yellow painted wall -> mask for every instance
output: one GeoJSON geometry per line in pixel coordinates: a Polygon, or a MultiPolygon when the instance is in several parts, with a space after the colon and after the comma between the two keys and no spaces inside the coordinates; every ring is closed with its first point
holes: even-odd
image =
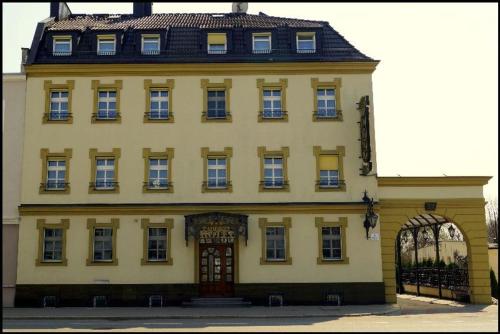
{"type": "MultiPolygon", "coordinates": [[[[41,124],[45,100],[42,77],[29,77],[27,85],[27,112],[23,170],[22,203],[102,203],[269,202],[304,201],[360,201],[364,189],[377,198],[375,177],[360,177],[359,112],[356,105],[362,95],[372,95],[371,74],[312,75],[236,75],[232,76],[112,77],[99,77],[102,83],[112,83],[115,79],[124,80],[121,95],[121,124],[90,124],[93,105],[92,77],[50,77],[53,83],[63,83],[67,80],[76,80],[73,95],[73,124],[41,124]],[[174,194],[142,194],[144,168],[142,150],[145,146],[159,152],[168,147],[176,148],[173,163],[174,194]],[[287,145],[290,149],[288,172],[291,191],[282,193],[258,193],[259,171],[258,145],[273,151],[287,145]],[[347,192],[315,192],[315,159],[313,152],[313,145],[321,145],[323,149],[333,149],[337,146],[345,145],[344,171],[347,187],[347,192]],[[65,148],[73,148],[69,179],[71,190],[70,195],[38,194],[41,177],[40,148],[47,148],[52,152],[61,152],[65,148]],[[234,193],[201,193],[203,164],[199,149],[205,145],[212,150],[221,150],[226,146],[232,146],[231,175],[234,193]],[[119,171],[120,194],[88,194],[90,175],[89,148],[96,148],[100,151],[109,151],[113,148],[121,148],[119,171]],[[221,83],[224,78],[232,78],[231,103],[232,123],[201,123],[202,91],[199,84],[202,78],[221,83]],[[264,78],[266,82],[276,82],[281,78],[288,78],[287,99],[288,122],[257,123],[259,109],[257,78],[264,78]],[[339,76],[342,80],[341,94],[343,122],[312,122],[313,101],[312,76],[322,81],[330,81],[339,76]],[[145,98],[144,79],[152,79],[153,83],[175,79],[172,110],[175,116],[175,123],[144,124],[145,98]]],[[[374,141],[372,142],[372,159],[376,173],[374,141]]]]}
{"type": "MultiPolygon", "coordinates": [[[[18,254],[18,277],[17,284],[91,284],[96,280],[109,280],[111,284],[130,283],[194,283],[194,245],[191,239],[187,248],[184,239],[184,216],[178,216],[97,216],[97,222],[110,222],[111,217],[120,219],[120,226],[117,232],[117,266],[85,266],[89,242],[85,216],[57,217],[59,216],[39,217],[24,216],[20,225],[20,235],[19,246],[23,251],[18,254]],[[67,233],[67,267],[53,266],[34,266],[37,257],[38,233],[36,226],[36,218],[45,218],[47,223],[57,223],[62,218],[70,218],[70,227],[67,233]],[[140,218],[150,218],[152,222],[162,222],[166,218],[174,218],[174,227],[172,231],[172,251],[173,265],[169,266],[155,265],[141,266],[143,236],[140,222],[140,218]]],[[[245,247],[244,238],[239,239],[239,283],[306,282],[382,282],[382,267],[380,247],[380,241],[366,240],[365,231],[362,225],[361,215],[355,214],[342,215],[289,214],[285,215],[249,215],[249,245],[245,247]],[[261,249],[261,231],[258,225],[258,218],[268,218],[268,221],[281,221],[284,216],[291,217],[292,226],[290,230],[290,249],[293,265],[260,265],[261,249]],[[337,265],[318,265],[318,231],[315,225],[315,217],[322,217],[327,221],[336,221],[341,216],[348,217],[346,254],[349,258],[349,264],[337,265]]],[[[375,232],[381,233],[377,225],[375,232]]]]}
{"type": "Polygon", "coordinates": [[[425,199],[429,200],[438,199],[461,198],[483,198],[483,186],[451,186],[453,187],[440,186],[436,187],[380,187],[378,190],[379,198],[390,199],[412,198],[415,199],[425,199]]]}
{"type": "Polygon", "coordinates": [[[494,272],[497,279],[497,283],[499,281],[498,270],[498,248],[489,248],[488,250],[488,254],[490,267],[494,272]]]}

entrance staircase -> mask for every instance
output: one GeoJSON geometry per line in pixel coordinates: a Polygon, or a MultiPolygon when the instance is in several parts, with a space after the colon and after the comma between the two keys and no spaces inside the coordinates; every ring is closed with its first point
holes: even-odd
{"type": "Polygon", "coordinates": [[[243,298],[237,297],[230,297],[226,298],[216,297],[206,297],[204,298],[193,298],[188,302],[183,302],[181,306],[188,307],[205,307],[209,308],[214,307],[246,307],[251,306],[251,301],[244,301],[243,298]]]}

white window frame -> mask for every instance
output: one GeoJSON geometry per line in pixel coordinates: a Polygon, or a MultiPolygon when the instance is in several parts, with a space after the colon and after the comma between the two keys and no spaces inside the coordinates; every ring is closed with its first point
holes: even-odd
{"type": "Polygon", "coordinates": [[[97,39],[97,54],[100,55],[115,55],[116,53],[116,36],[99,36],[98,34],[97,39]],[[101,42],[108,43],[110,43],[110,41],[112,38],[113,46],[113,51],[110,52],[110,51],[101,52],[100,47],[101,42]]]}
{"type": "Polygon", "coordinates": [[[266,226],[265,229],[265,240],[266,244],[265,251],[266,261],[273,261],[282,262],[287,260],[286,257],[287,256],[286,251],[286,227],[281,225],[276,225],[274,226],[266,226]],[[276,244],[278,240],[282,240],[281,239],[277,237],[279,236],[283,238],[283,258],[277,258],[277,250],[282,248],[277,248],[276,244]],[[275,257],[273,258],[269,258],[267,253],[269,242],[270,241],[274,242],[273,243],[273,252],[275,257]],[[281,235],[276,234],[270,235],[267,234],[268,229],[277,229],[275,228],[279,228],[283,230],[283,234],[281,235]]]}
{"type": "Polygon", "coordinates": [[[227,188],[228,184],[227,177],[227,162],[228,164],[227,158],[219,157],[212,157],[208,156],[207,159],[207,189],[223,189],[227,188]],[[223,178],[219,176],[219,171],[224,169],[225,173],[225,177],[223,178]],[[210,177],[209,172],[211,170],[215,170],[216,174],[215,177],[210,177]],[[216,160],[216,165],[210,165],[209,162],[211,160],[216,160]],[[210,185],[210,180],[215,180],[215,186],[210,185]],[[225,162],[223,165],[218,162],[223,160],[225,162]],[[225,184],[220,185],[221,181],[225,184]]]}
{"type": "Polygon", "coordinates": [[[337,261],[343,259],[342,248],[342,228],[339,226],[322,226],[321,229],[321,234],[322,238],[321,241],[322,243],[321,248],[322,250],[321,255],[323,260],[328,261],[337,261]],[[329,229],[331,233],[334,229],[338,229],[339,233],[335,234],[332,233],[327,235],[323,234],[323,229],[325,228],[329,229]],[[340,257],[333,257],[333,250],[340,250],[340,257]],[[324,249],[328,249],[331,256],[327,257],[324,256],[324,249]],[[339,243],[339,247],[333,247],[333,241],[338,239],[339,243]],[[329,248],[325,248],[323,243],[326,239],[329,244],[329,248]]]}
{"type": "Polygon", "coordinates": [[[70,36],[53,36],[53,50],[52,55],[55,56],[68,56],[72,54],[72,37],[70,36]],[[57,52],[56,49],[56,44],[61,41],[68,42],[69,44],[69,52],[57,52]]]}
{"type": "Polygon", "coordinates": [[[167,189],[168,187],[168,159],[164,158],[149,158],[149,162],[148,183],[148,188],[151,189],[167,189]],[[150,173],[153,170],[158,172],[158,177],[156,178],[151,178],[150,173]],[[162,170],[166,171],[166,175],[164,178],[160,176],[160,171],[163,171],[162,170]],[[150,161],[155,160],[159,161],[157,165],[152,165],[150,161]],[[152,180],[154,183],[157,179],[159,182],[158,186],[154,185],[155,184],[151,185],[152,180]],[[161,160],[165,160],[165,165],[161,165],[160,162],[161,160]],[[161,186],[161,181],[165,181],[165,186],[161,186]]]}
{"type": "Polygon", "coordinates": [[[279,88],[263,88],[262,96],[263,98],[263,111],[262,117],[265,118],[282,118],[283,116],[282,103],[282,90],[279,88]],[[265,101],[269,101],[271,102],[271,106],[270,110],[271,116],[266,116],[266,114],[265,101]],[[274,105],[274,101],[280,101],[280,108],[275,110],[274,105]],[[270,90],[271,94],[272,95],[266,97],[265,92],[270,90]],[[273,93],[275,91],[279,91],[279,96],[274,96],[273,93]]]}
{"type": "Polygon", "coordinates": [[[114,254],[113,253],[113,228],[111,227],[94,227],[93,234],[93,261],[96,262],[112,262],[114,254]],[[102,253],[102,257],[104,257],[104,252],[110,249],[104,248],[104,242],[108,241],[108,237],[111,244],[111,258],[109,259],[96,259],[95,256],[96,252],[96,242],[102,242],[103,247],[99,249],[97,249],[98,250],[102,253]],[[111,231],[111,235],[107,236],[96,236],[96,231],[99,230],[109,230],[111,231]]]}
{"type": "Polygon", "coordinates": [[[162,119],[168,119],[169,117],[169,93],[170,95],[169,89],[165,88],[151,88],[149,91],[150,96],[149,113],[149,119],[155,119],[153,120],[162,119]],[[151,103],[157,103],[158,105],[158,117],[152,117],[153,112],[151,108],[151,103]],[[166,102],[167,107],[164,109],[161,108],[161,102],[166,102]],[[153,98],[152,93],[154,92],[158,92],[158,96],[153,98]],[[161,96],[161,92],[166,92],[166,96],[161,96]],[[166,117],[161,117],[161,114],[166,112],[166,117]]]}
{"type": "Polygon", "coordinates": [[[147,236],[148,236],[147,241],[147,253],[148,261],[153,262],[157,261],[164,262],[168,260],[168,237],[169,229],[166,227],[154,227],[150,226],[148,227],[147,236]],[[158,256],[161,250],[159,249],[158,245],[158,241],[164,241],[165,249],[164,247],[165,257],[163,258],[158,258],[158,256]],[[153,229],[158,229],[156,230],[164,229],[166,232],[164,236],[157,235],[153,236],[150,235],[150,230],[152,230],[153,229]],[[156,251],[156,258],[150,258],[149,253],[150,249],[156,251]],[[157,241],[156,246],[156,248],[150,248],[150,241],[157,241]]]}
{"type": "Polygon", "coordinates": [[[55,159],[53,160],[47,160],[47,180],[46,189],[49,190],[65,190],[66,186],[65,187],[66,173],[66,160],[59,160],[55,159]],[[52,179],[50,178],[49,177],[49,172],[52,172],[50,171],[56,172],[56,177],[52,179]],[[62,172],[60,171],[64,171],[64,175],[63,179],[59,178],[59,172],[62,172]],[[57,166],[50,166],[50,162],[57,162],[57,166]],[[49,183],[54,183],[57,185],[54,187],[49,187],[49,183]],[[60,162],[64,164],[64,166],[59,166],[60,162]],[[62,183],[63,187],[59,187],[59,183],[62,183]]]}
{"type": "Polygon", "coordinates": [[[252,50],[254,54],[262,54],[271,53],[272,47],[272,42],[271,33],[257,33],[252,35],[252,50]],[[256,38],[262,38],[265,37],[268,39],[269,44],[269,48],[264,50],[256,50],[255,48],[255,44],[256,38]]]}
{"type": "Polygon", "coordinates": [[[316,92],[317,104],[317,117],[320,118],[335,118],[337,117],[337,113],[336,88],[330,87],[332,88],[317,88],[316,92]],[[331,114],[328,113],[328,109],[331,109],[327,106],[327,102],[331,99],[334,103],[333,109],[333,113],[331,114]],[[325,102],[324,103],[325,107],[319,107],[319,102],[320,100],[325,102]],[[331,96],[327,95],[327,90],[333,90],[333,95],[331,96]],[[324,95],[320,96],[319,92],[324,90],[324,95]],[[324,114],[320,114],[320,109],[324,110],[324,114]]]}
{"type": "Polygon", "coordinates": [[[207,89],[207,113],[206,115],[207,119],[213,119],[226,118],[227,116],[227,103],[226,98],[227,94],[225,89],[207,89]],[[210,113],[211,109],[209,107],[209,102],[212,102],[210,101],[214,101],[216,105],[215,108],[215,116],[211,116],[210,113]],[[217,96],[213,97],[209,96],[210,91],[211,92],[216,92],[216,95],[218,95],[217,93],[221,92],[225,93],[223,97],[217,96]],[[224,103],[224,113],[221,117],[220,115],[220,110],[219,105],[222,100],[224,103]]]}
{"type": "Polygon", "coordinates": [[[50,90],[49,115],[48,114],[49,120],[67,120],[69,116],[69,91],[67,90],[50,90]],[[63,102],[67,104],[67,108],[65,112],[66,114],[64,117],[62,116],[63,112],[61,107],[63,102]],[[52,107],[52,103],[57,103],[58,109],[53,111],[52,107]],[[62,93],[66,93],[67,97],[62,97],[62,93]],[[53,97],[54,93],[58,94],[58,97],[53,97]],[[57,114],[57,118],[53,118],[53,114],[57,114]]]}
{"type": "Polygon", "coordinates": [[[97,111],[96,119],[116,119],[117,117],[117,96],[118,92],[116,90],[112,89],[101,89],[97,92],[98,96],[98,100],[97,111]],[[103,109],[103,110],[106,115],[106,117],[101,117],[102,112],[100,108],[100,103],[105,103],[106,105],[105,109],[103,109]],[[111,102],[115,102],[115,108],[113,109],[112,110],[109,106],[111,102]],[[111,111],[114,111],[115,115],[115,117],[111,117],[109,116],[111,111]],[[100,97],[101,93],[106,93],[106,97],[100,97]],[[110,97],[110,93],[115,93],[115,97],[110,97]]]}
{"type": "Polygon", "coordinates": [[[265,156],[264,159],[264,176],[263,174],[264,180],[264,188],[283,188],[285,180],[284,175],[284,157],[282,156],[265,156]],[[271,177],[266,177],[266,169],[271,169],[272,173],[271,177]],[[275,175],[275,171],[279,169],[282,171],[281,176],[277,176],[275,175]],[[277,164],[275,163],[275,159],[279,159],[281,160],[281,164],[277,164]],[[270,178],[272,182],[272,185],[267,184],[266,181],[270,178]],[[266,163],[267,158],[268,159],[272,159],[272,162],[270,164],[266,163]],[[278,181],[281,180],[282,185],[276,185],[277,180],[278,181]]]}
{"type": "Polygon", "coordinates": [[[296,32],[296,52],[299,53],[315,53],[317,48],[316,41],[316,37],[315,39],[316,34],[314,33],[311,34],[307,33],[302,33],[298,32],[297,34],[296,32]],[[299,49],[299,36],[302,37],[312,37],[314,49],[299,49]]]}
{"type": "Polygon", "coordinates": [[[43,262],[62,262],[63,254],[63,238],[64,230],[61,228],[50,228],[44,227],[43,230],[43,243],[42,256],[43,262]],[[59,259],[46,259],[45,256],[46,246],[46,242],[50,242],[52,244],[53,248],[50,252],[52,252],[52,258],[56,252],[56,246],[55,246],[57,241],[61,242],[60,243],[60,254],[61,258],[59,259]],[[57,237],[56,236],[48,237],[46,235],[46,230],[61,230],[61,235],[57,237]]]}
{"type": "Polygon", "coordinates": [[[99,190],[103,190],[114,189],[116,185],[112,184],[109,186],[106,184],[109,182],[115,182],[116,177],[115,164],[116,162],[114,158],[96,158],[96,166],[95,185],[95,189],[99,190]],[[112,170],[113,172],[113,178],[108,180],[106,172],[112,170]],[[98,172],[100,171],[104,171],[104,178],[98,178],[98,172]],[[98,165],[98,160],[104,160],[106,164],[102,165],[98,165]],[[104,186],[98,186],[99,182],[104,182],[104,186]],[[111,161],[113,161],[113,165],[108,164],[111,161]]]}
{"type": "Polygon", "coordinates": [[[322,188],[339,188],[340,186],[339,173],[340,175],[339,170],[320,170],[320,180],[319,187],[322,188]],[[327,174],[326,178],[321,176],[321,172],[327,172],[327,174]],[[322,184],[321,181],[323,180],[327,180],[327,184],[322,184]]]}
{"type": "Polygon", "coordinates": [[[143,34],[141,37],[141,53],[144,55],[159,55],[160,53],[161,44],[160,35],[155,35],[143,34]],[[158,50],[150,51],[145,51],[144,48],[145,43],[145,39],[154,39],[152,38],[156,39],[158,48],[156,49],[158,50]]]}

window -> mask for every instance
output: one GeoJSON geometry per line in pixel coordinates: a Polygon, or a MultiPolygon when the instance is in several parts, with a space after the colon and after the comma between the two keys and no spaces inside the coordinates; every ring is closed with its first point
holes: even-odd
{"type": "Polygon", "coordinates": [[[98,93],[99,98],[98,101],[98,106],[97,119],[99,120],[112,119],[116,119],[117,114],[116,107],[116,91],[101,91],[101,89],[98,93]]]}
{"type": "Polygon", "coordinates": [[[269,121],[288,121],[288,116],[286,110],[286,97],[287,79],[282,79],[278,82],[272,83],[265,83],[263,79],[257,79],[257,87],[259,90],[259,103],[260,109],[258,117],[258,122],[269,121]]]}
{"type": "Polygon", "coordinates": [[[204,180],[202,186],[202,192],[215,192],[219,191],[226,192],[232,192],[232,187],[230,179],[230,157],[232,157],[232,148],[228,147],[224,148],[224,151],[220,152],[212,152],[207,148],[205,147],[201,149],[202,158],[204,158],[204,180]]]}
{"type": "Polygon", "coordinates": [[[314,102],[313,121],[342,121],[342,113],[340,105],[340,96],[341,78],[335,78],[333,82],[321,82],[316,78],[311,78],[311,85],[313,89],[314,97],[314,102]]]}
{"type": "Polygon", "coordinates": [[[345,156],[345,150],[344,146],[337,146],[335,150],[322,150],[320,146],[313,146],[313,152],[316,158],[316,192],[325,191],[346,191],[346,186],[343,171],[343,156],[345,156]]]}
{"type": "Polygon", "coordinates": [[[297,53],[315,53],[316,51],[315,37],[315,33],[297,33],[296,44],[297,49],[297,53]]]}
{"type": "Polygon", "coordinates": [[[160,36],[158,35],[142,35],[142,54],[147,55],[156,55],[160,54],[160,36]]]}
{"type": "Polygon", "coordinates": [[[67,56],[71,55],[72,51],[72,41],[71,36],[57,36],[53,37],[53,55],[56,56],[67,56]]]}
{"type": "Polygon", "coordinates": [[[144,86],[146,94],[146,109],[144,117],[144,123],[159,122],[170,122],[168,123],[174,122],[172,110],[172,90],[174,86],[174,80],[169,79],[164,83],[152,83],[152,80],[148,79],[144,81],[144,86]]]}
{"type": "Polygon", "coordinates": [[[261,162],[261,180],[259,186],[259,192],[270,191],[289,191],[289,184],[287,176],[287,159],[289,155],[288,147],[282,147],[282,149],[278,151],[267,151],[265,147],[258,147],[258,152],[261,162]]]}
{"type": "Polygon", "coordinates": [[[115,84],[103,84],[98,80],[92,80],[92,88],[94,91],[94,111],[91,122],[94,123],[121,123],[120,106],[120,93],[122,86],[122,80],[115,80],[115,84]]]}
{"type": "Polygon", "coordinates": [[[43,117],[43,123],[72,123],[71,105],[72,95],[72,91],[74,87],[74,80],[67,80],[65,84],[53,84],[51,80],[44,80],[44,86],[46,98],[45,111],[43,117]]]}
{"type": "Polygon", "coordinates": [[[40,156],[42,160],[42,181],[40,185],[39,194],[48,193],[69,194],[70,190],[69,181],[69,163],[72,156],[72,149],[65,149],[63,153],[50,153],[47,148],[42,148],[40,151],[40,156]]]}
{"type": "Polygon", "coordinates": [[[262,232],[262,251],[261,264],[292,264],[290,253],[289,229],[291,228],[291,217],[284,217],[282,222],[268,222],[266,218],[259,218],[259,226],[262,232]]]}
{"type": "Polygon", "coordinates": [[[47,179],[46,190],[64,190],[66,187],[66,160],[48,160],[47,173],[47,179]]]}
{"type": "Polygon", "coordinates": [[[151,152],[151,148],[143,148],[143,157],[145,160],[145,176],[143,192],[173,192],[173,186],[170,179],[171,169],[171,160],[174,155],[174,148],[168,148],[163,152],[151,152]]]}
{"type": "Polygon", "coordinates": [[[37,219],[37,228],[39,231],[39,242],[38,257],[36,263],[37,266],[46,265],[60,265],[67,266],[66,251],[65,249],[66,245],[66,233],[69,226],[69,219],[61,219],[60,223],[47,224],[45,219],[37,219]]]}
{"type": "Polygon", "coordinates": [[[115,49],[116,43],[115,35],[100,35],[102,36],[97,36],[98,41],[97,50],[97,54],[100,55],[115,55],[116,51],[115,49]]]}
{"type": "Polygon", "coordinates": [[[89,187],[89,193],[107,193],[111,192],[118,193],[119,191],[118,176],[118,161],[122,151],[118,148],[114,148],[112,152],[97,152],[97,149],[94,148],[89,150],[89,156],[91,160],[92,167],[91,174],[91,181],[89,187]]]}
{"type": "Polygon", "coordinates": [[[141,226],[144,232],[143,239],[144,244],[143,255],[141,262],[142,265],[160,264],[173,265],[171,254],[171,230],[173,227],[173,219],[169,218],[165,219],[164,223],[153,223],[147,218],[143,218],[141,221],[141,226]]]}
{"type": "Polygon", "coordinates": [[[115,163],[114,159],[96,158],[96,177],[95,188],[98,190],[105,190],[114,189],[115,184],[114,169],[114,163],[115,163]]]}
{"type": "Polygon", "coordinates": [[[350,261],[346,256],[346,239],[347,217],[340,217],[338,221],[334,222],[325,222],[322,217],[315,217],[315,224],[318,230],[318,253],[317,264],[324,264],[334,263],[341,264],[346,264],[350,261]]]}
{"type": "Polygon", "coordinates": [[[208,107],[207,118],[226,118],[225,97],[225,90],[208,90],[208,107]]]}
{"type": "Polygon", "coordinates": [[[208,179],[207,188],[224,188],[227,186],[226,159],[224,158],[210,158],[210,156],[207,160],[208,166],[207,165],[208,171],[208,179]]]}
{"type": "Polygon", "coordinates": [[[117,265],[118,263],[116,252],[117,229],[119,228],[119,219],[115,218],[111,218],[111,223],[97,223],[95,218],[87,218],[87,227],[89,230],[89,255],[87,259],[87,265],[117,265]]]}
{"type": "Polygon", "coordinates": [[[202,118],[202,122],[215,121],[231,122],[230,105],[230,90],[232,83],[231,79],[225,79],[223,83],[211,83],[206,79],[201,79],[201,86],[204,93],[202,118]]]}
{"type": "Polygon", "coordinates": [[[270,53],[271,51],[271,34],[253,34],[253,53],[257,54],[266,53],[270,53]]]}
{"type": "Polygon", "coordinates": [[[224,33],[209,33],[207,37],[207,48],[209,54],[225,54],[227,51],[227,47],[226,34],[224,33]]]}

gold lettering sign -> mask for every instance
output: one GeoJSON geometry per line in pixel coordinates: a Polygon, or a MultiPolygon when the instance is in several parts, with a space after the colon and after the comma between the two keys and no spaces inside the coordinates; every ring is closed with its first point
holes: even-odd
{"type": "Polygon", "coordinates": [[[221,225],[216,223],[211,225],[201,227],[199,233],[199,243],[230,243],[234,242],[235,235],[234,231],[231,230],[229,226],[221,225]]]}

